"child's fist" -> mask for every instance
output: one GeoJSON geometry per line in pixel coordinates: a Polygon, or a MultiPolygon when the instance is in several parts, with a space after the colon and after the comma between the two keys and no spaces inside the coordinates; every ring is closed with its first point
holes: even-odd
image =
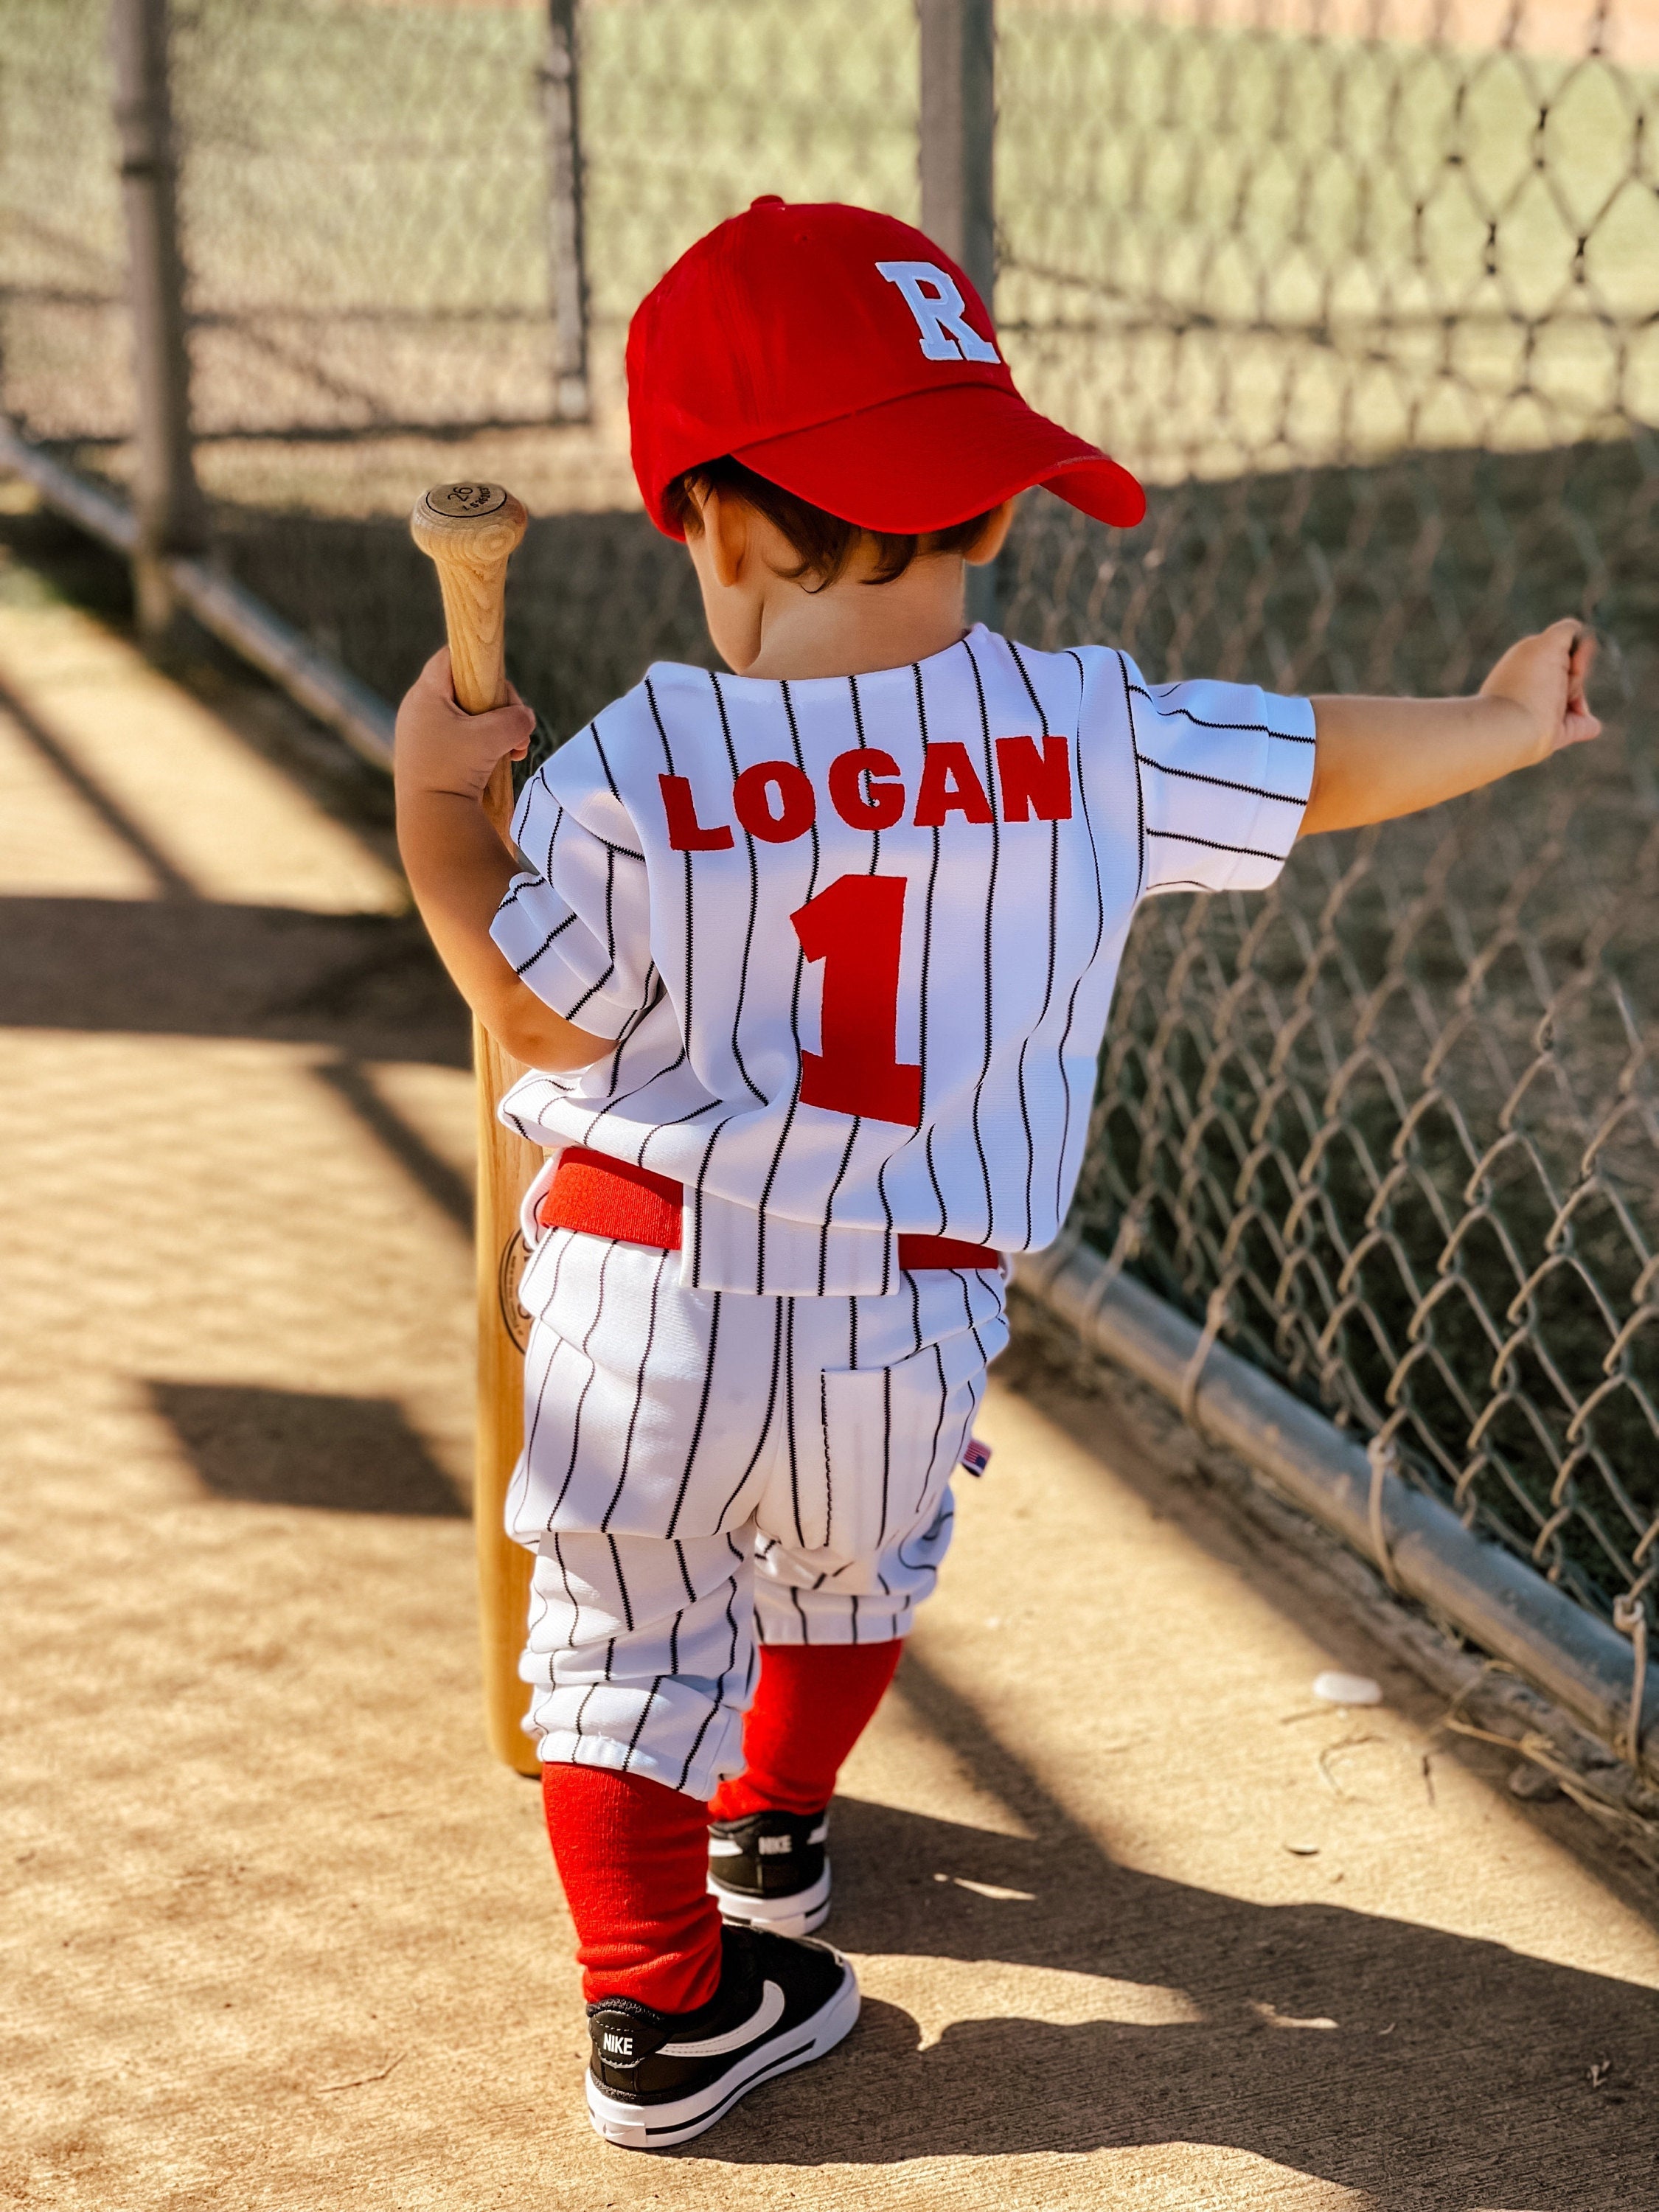
{"type": "Polygon", "coordinates": [[[493,769],[502,757],[523,758],[536,726],[534,712],[514,691],[508,703],[483,714],[471,715],[459,707],[453,696],[448,651],[443,647],[431,657],[400,704],[395,726],[394,768],[398,784],[482,799],[493,769]]]}
{"type": "Polygon", "coordinates": [[[1480,687],[1481,696],[1506,700],[1527,713],[1538,739],[1534,758],[1541,759],[1565,746],[1599,736],[1602,723],[1588,708],[1585,688],[1595,653],[1595,638],[1582,622],[1565,617],[1542,632],[1517,641],[1500,659],[1480,687]]]}

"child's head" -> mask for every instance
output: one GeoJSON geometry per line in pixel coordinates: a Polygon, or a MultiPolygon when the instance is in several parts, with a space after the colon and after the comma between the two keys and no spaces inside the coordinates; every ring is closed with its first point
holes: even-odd
{"type": "MultiPolygon", "coordinates": [[[[884,599],[881,614],[904,617],[885,601],[903,599],[911,611],[921,601],[939,601],[961,611],[963,563],[993,559],[1003,542],[1012,512],[1012,501],[934,532],[872,531],[828,512],[724,455],[677,477],[664,494],[664,512],[678,525],[697,572],[711,638],[728,665],[741,672],[754,659],[769,620],[795,593],[860,599],[873,588],[884,599]]],[[[846,611],[856,623],[872,610],[850,605],[846,611]]]]}
{"type": "Polygon", "coordinates": [[[743,631],[757,592],[858,592],[854,605],[960,582],[960,562],[993,558],[1005,537],[1015,496],[1038,483],[1100,520],[1130,526],[1145,512],[1139,485],[1103,452],[1032,411],[1018,395],[984,307],[963,272],[921,234],[887,216],[837,204],[793,206],[768,197],[696,242],[643,301],[629,328],[628,371],[634,466],[648,514],[665,532],[689,543],[717,644],[732,666],[744,666],[743,631]]]}
{"type": "Polygon", "coordinates": [[[878,586],[898,580],[917,558],[955,556],[971,560],[1000,506],[942,529],[900,532],[870,529],[817,507],[726,454],[687,471],[671,483],[663,495],[663,513],[688,542],[704,535],[703,514],[711,493],[741,501],[779,535],[788,550],[780,574],[812,591],[825,589],[852,572],[861,583],[878,586]]]}

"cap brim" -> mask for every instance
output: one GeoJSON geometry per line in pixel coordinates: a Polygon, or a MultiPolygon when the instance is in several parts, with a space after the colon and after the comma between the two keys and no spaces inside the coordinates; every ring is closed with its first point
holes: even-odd
{"type": "Polygon", "coordinates": [[[1145,516],[1146,495],[1134,477],[1103,452],[1031,410],[1017,394],[998,386],[966,384],[918,392],[824,423],[737,449],[733,458],[798,496],[865,529],[897,534],[935,532],[969,520],[1040,483],[1079,510],[1112,526],[1131,527],[1145,516]]]}

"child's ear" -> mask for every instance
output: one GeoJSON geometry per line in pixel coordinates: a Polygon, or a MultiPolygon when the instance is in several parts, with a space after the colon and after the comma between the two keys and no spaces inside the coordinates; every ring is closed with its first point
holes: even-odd
{"type": "Polygon", "coordinates": [[[1012,498],[1002,502],[988,514],[981,532],[971,545],[964,549],[963,557],[969,565],[982,565],[994,559],[1000,551],[1008,534],[1016,509],[1016,501],[1012,498]]]}
{"type": "Polygon", "coordinates": [[[708,486],[701,502],[702,519],[715,580],[723,587],[731,588],[740,581],[750,542],[750,512],[747,502],[724,491],[719,485],[708,486]]]}

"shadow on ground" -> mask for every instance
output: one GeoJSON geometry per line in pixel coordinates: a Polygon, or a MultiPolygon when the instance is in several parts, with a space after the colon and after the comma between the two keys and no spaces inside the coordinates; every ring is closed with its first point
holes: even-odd
{"type": "Polygon", "coordinates": [[[348,1044],[362,1053],[461,1067],[471,1065],[470,1022],[416,915],[330,913],[205,900],[122,804],[10,688],[0,683],[0,712],[85,810],[122,842],[151,877],[156,896],[148,900],[19,895],[0,901],[0,922],[9,956],[0,971],[0,1027],[267,1038],[274,1041],[348,1044]]]}
{"type": "Polygon", "coordinates": [[[470,1034],[464,1010],[439,969],[418,919],[402,916],[314,914],[292,908],[215,902],[21,896],[0,900],[0,921],[9,951],[0,981],[0,1026],[356,1045],[368,1054],[458,1067],[471,1066],[470,1034]]]}
{"type": "Polygon", "coordinates": [[[176,1436],[205,1489],[224,1500],[401,1516],[465,1517],[468,1509],[395,1402],[388,1400],[238,1385],[154,1380],[147,1387],[152,1404],[176,1436]]]}
{"type": "Polygon", "coordinates": [[[1102,1978],[1103,2013],[1159,2009],[1111,1983],[1165,1993],[1193,2020],[1162,2026],[1109,2018],[1075,2024],[1007,2017],[954,2021],[926,2049],[908,2014],[872,2001],[837,2068],[847,2121],[826,2140],[827,2082],[781,2083],[760,2109],[736,2112],[706,2155],[759,2164],[865,2164],[1191,2142],[1234,2147],[1366,2195],[1380,2212],[1499,2206],[1553,2212],[1659,2206],[1659,1994],[1424,1926],[1320,1905],[1257,1905],[1118,1866],[913,1650],[903,1662],[898,1687],[918,1717],[1030,1831],[1030,1841],[852,1800],[836,1804],[834,1831],[845,1870],[832,1934],[852,1952],[1010,1963],[1102,1978]],[[965,1881],[1020,1895],[990,1898],[959,1886],[965,1881]]]}

